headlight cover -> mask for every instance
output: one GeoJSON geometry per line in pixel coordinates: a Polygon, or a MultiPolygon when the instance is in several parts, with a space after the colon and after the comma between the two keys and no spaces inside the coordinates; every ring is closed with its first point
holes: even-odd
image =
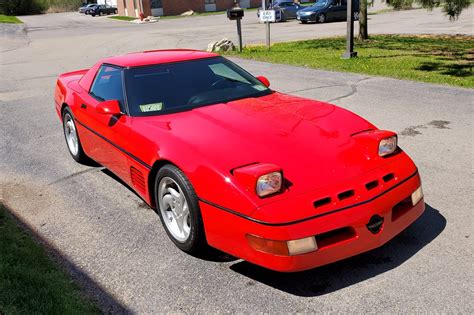
{"type": "Polygon", "coordinates": [[[379,156],[383,157],[391,154],[394,153],[397,147],[397,136],[390,136],[392,137],[385,138],[380,141],[379,146],[378,152],[379,156]]]}
{"type": "Polygon", "coordinates": [[[280,192],[282,187],[282,172],[271,172],[271,173],[260,176],[257,181],[256,186],[256,192],[259,197],[263,197],[271,195],[280,192]]]}

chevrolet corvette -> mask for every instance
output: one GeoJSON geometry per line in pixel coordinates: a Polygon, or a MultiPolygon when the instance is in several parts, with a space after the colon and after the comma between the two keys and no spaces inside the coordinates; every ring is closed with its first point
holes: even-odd
{"type": "Polygon", "coordinates": [[[331,104],[280,93],[271,89],[269,80],[263,76],[255,77],[231,61],[216,54],[191,50],[156,50],[105,58],[88,69],[61,74],[57,81],[54,98],[56,111],[61,121],[68,150],[73,159],[80,163],[95,162],[107,168],[121,179],[158,213],[166,233],[174,244],[183,251],[194,254],[210,246],[255,264],[278,271],[291,272],[309,269],[340,260],[381,246],[413,223],[425,209],[419,173],[414,163],[398,145],[396,133],[380,129],[352,112],[331,104]]]}

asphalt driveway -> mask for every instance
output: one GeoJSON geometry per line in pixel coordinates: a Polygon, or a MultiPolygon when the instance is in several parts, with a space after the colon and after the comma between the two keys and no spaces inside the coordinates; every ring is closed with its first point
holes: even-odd
{"type": "MultiPolygon", "coordinates": [[[[1,24],[0,91],[0,198],[55,251],[91,295],[95,296],[106,310],[121,312],[279,312],[340,312],[375,313],[438,312],[473,313],[472,227],[473,181],[473,90],[350,74],[314,70],[242,60],[235,61],[257,75],[263,74],[269,77],[275,89],[297,95],[329,101],[362,115],[381,128],[394,130],[400,133],[400,144],[416,162],[422,176],[427,205],[426,213],[412,226],[380,249],[334,264],[298,274],[277,274],[215,252],[208,260],[183,254],[168,240],[156,214],[125,186],[106,170],[78,165],[69,156],[53,104],[54,80],[59,73],[89,67],[99,58],[123,52],[169,47],[205,48],[209,40],[225,35],[232,36],[233,25],[216,30],[215,18],[201,17],[163,21],[143,27],[100,18],[91,26],[83,15],[61,14],[24,17],[25,26],[7,28],[1,24]]],[[[472,20],[457,24],[434,23],[443,17],[437,11],[423,14],[426,20],[404,20],[405,27],[420,27],[420,32],[446,27],[443,32],[472,32],[472,20]]],[[[249,30],[255,27],[255,33],[247,32],[249,41],[263,41],[264,31],[260,24],[249,24],[244,26],[249,30]]],[[[386,32],[383,25],[396,18],[387,16],[377,31],[386,32]]],[[[322,26],[338,32],[340,22],[322,26]]],[[[294,24],[285,23],[274,27],[284,30],[294,24]]],[[[406,12],[408,16],[422,10],[406,12]]],[[[376,14],[373,23],[376,30],[376,14]]]]}

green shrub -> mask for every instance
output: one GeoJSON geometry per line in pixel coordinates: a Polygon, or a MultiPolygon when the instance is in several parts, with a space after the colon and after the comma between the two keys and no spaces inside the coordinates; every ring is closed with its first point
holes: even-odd
{"type": "Polygon", "coordinates": [[[55,11],[66,11],[77,10],[84,1],[82,0],[0,0],[0,14],[13,15],[38,14],[44,12],[49,9],[53,9],[55,11]]]}
{"type": "Polygon", "coordinates": [[[396,10],[407,9],[412,8],[414,0],[386,0],[386,3],[393,7],[396,10]]]}
{"type": "Polygon", "coordinates": [[[14,15],[35,14],[40,13],[47,9],[47,5],[45,0],[0,0],[0,14],[10,15],[14,15]]]}
{"type": "Polygon", "coordinates": [[[86,1],[82,0],[43,0],[46,1],[48,5],[48,9],[52,11],[74,11],[76,10],[86,1]]]}

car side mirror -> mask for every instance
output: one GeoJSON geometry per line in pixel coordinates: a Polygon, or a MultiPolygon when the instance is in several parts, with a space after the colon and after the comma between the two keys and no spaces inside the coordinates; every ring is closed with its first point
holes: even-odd
{"type": "Polygon", "coordinates": [[[96,111],[101,114],[114,115],[118,115],[122,113],[118,100],[105,100],[107,101],[100,102],[96,107],[96,111]]]}
{"type": "Polygon", "coordinates": [[[270,87],[270,81],[264,76],[258,76],[257,79],[267,87],[270,87]]]}

